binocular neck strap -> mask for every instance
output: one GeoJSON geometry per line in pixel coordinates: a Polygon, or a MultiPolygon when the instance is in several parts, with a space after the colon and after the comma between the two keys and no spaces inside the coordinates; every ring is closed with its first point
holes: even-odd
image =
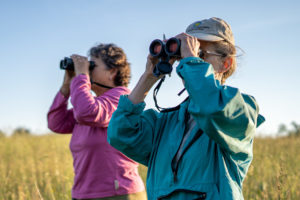
{"type": "MultiPolygon", "coordinates": [[[[154,98],[155,105],[158,110],[163,113],[168,112],[174,111],[179,109],[181,104],[186,101],[187,101],[189,97],[188,96],[185,100],[175,107],[167,108],[163,108],[158,105],[156,95],[157,97],[157,94],[162,84],[165,79],[166,76],[164,76],[159,82],[155,88],[153,92],[153,100],[154,98]]],[[[178,95],[180,96],[183,92],[186,89],[183,89],[178,95]]]]}
{"type": "Polygon", "coordinates": [[[96,82],[95,82],[91,80],[91,84],[94,84],[100,87],[111,89],[114,87],[107,86],[96,82]]]}

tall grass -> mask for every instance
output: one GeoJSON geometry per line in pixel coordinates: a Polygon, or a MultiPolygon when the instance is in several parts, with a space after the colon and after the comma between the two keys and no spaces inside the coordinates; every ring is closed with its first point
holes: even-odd
{"type": "MultiPolygon", "coordinates": [[[[30,199],[58,200],[71,199],[71,190],[73,179],[72,157],[69,148],[70,135],[46,135],[44,136],[20,136],[7,138],[3,137],[0,138],[0,200],[25,200],[30,199]]],[[[247,175],[243,188],[244,196],[246,200],[277,199],[300,199],[300,138],[261,139],[256,138],[254,144],[254,159],[247,175]]],[[[140,166],[140,174],[145,182],[146,177],[146,167],[140,166]]]]}
{"type": "Polygon", "coordinates": [[[0,143],[0,199],[3,200],[18,199],[22,200],[35,199],[57,199],[61,200],[66,199],[70,199],[70,193],[72,185],[73,177],[72,160],[71,155],[68,149],[69,136],[56,136],[51,135],[47,136],[21,136],[9,138],[1,138],[0,143]]]}
{"type": "Polygon", "coordinates": [[[267,139],[260,139],[256,138],[254,144],[254,158],[247,175],[243,188],[245,199],[250,200],[255,199],[259,200],[264,199],[283,199],[281,200],[291,199],[300,200],[300,137],[285,137],[287,138],[267,139]]]}

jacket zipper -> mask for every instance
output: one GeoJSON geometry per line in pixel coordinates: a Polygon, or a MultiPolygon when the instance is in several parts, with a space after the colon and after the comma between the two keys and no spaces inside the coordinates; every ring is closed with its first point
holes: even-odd
{"type": "MultiPolygon", "coordinates": [[[[175,155],[172,160],[171,165],[172,170],[173,174],[173,179],[175,183],[177,180],[177,178],[178,166],[181,159],[186,152],[192,145],[203,133],[203,132],[200,128],[199,130],[196,134],[191,141],[184,150],[180,156],[177,162],[176,163],[176,158],[183,141],[184,138],[186,134],[187,130],[187,126],[186,125],[185,128],[184,133],[182,138],[178,149],[175,155]]],[[[188,112],[186,112],[185,117],[185,126],[186,124],[188,120],[188,112]]]]}
{"type": "Polygon", "coordinates": [[[176,158],[181,146],[187,131],[187,127],[186,124],[188,120],[188,112],[186,111],[185,115],[184,124],[185,126],[183,135],[179,146],[176,152],[176,153],[173,158],[171,162],[171,166],[173,175],[173,179],[175,183],[177,180],[177,169],[176,171],[177,166],[176,168],[177,163],[174,162],[176,162],[176,158]]]}

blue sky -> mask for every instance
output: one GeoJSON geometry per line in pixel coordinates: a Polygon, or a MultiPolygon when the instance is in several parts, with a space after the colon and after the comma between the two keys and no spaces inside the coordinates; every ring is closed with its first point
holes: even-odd
{"type": "MultiPolygon", "coordinates": [[[[1,69],[0,88],[1,93],[0,104],[0,129],[9,132],[15,128],[20,126],[28,128],[33,132],[39,134],[48,132],[47,126],[46,115],[52,101],[62,82],[63,74],[58,65],[61,59],[74,53],[86,55],[90,47],[99,43],[114,43],[123,48],[127,55],[132,68],[132,79],[129,88],[133,88],[144,70],[149,45],[153,39],[161,38],[164,32],[168,38],[185,31],[186,26],[195,21],[215,16],[224,19],[231,25],[237,45],[245,51],[244,55],[238,59],[239,66],[235,74],[228,80],[227,84],[239,88],[244,93],[253,95],[257,100],[260,106],[260,111],[268,121],[257,130],[261,134],[266,135],[276,132],[279,124],[284,123],[288,125],[293,121],[300,123],[300,66],[299,62],[300,32],[300,1],[202,1],[190,0],[182,1],[174,0],[170,1],[156,0],[149,1],[101,0],[67,0],[63,1],[49,0],[6,1],[0,0],[0,65],[1,69]]],[[[161,106],[175,106],[183,99],[176,96],[177,92],[184,86],[174,72],[160,90],[158,98],[161,106]]],[[[147,108],[154,107],[152,90],[146,99],[147,108]]]]}

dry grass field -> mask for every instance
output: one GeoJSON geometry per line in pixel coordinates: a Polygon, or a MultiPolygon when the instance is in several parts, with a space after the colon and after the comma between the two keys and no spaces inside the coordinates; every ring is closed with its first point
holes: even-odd
{"type": "MultiPolygon", "coordinates": [[[[54,135],[28,136],[0,137],[0,200],[33,200],[37,199],[52,200],[58,200],[71,199],[71,190],[73,178],[72,158],[69,150],[69,146],[70,135],[54,135]]],[[[289,138],[267,139],[256,138],[254,145],[254,159],[250,168],[243,187],[244,196],[246,200],[277,199],[289,199],[300,200],[300,138],[290,137],[289,138]]],[[[145,182],[147,168],[141,165],[140,173],[145,182]]]]}

